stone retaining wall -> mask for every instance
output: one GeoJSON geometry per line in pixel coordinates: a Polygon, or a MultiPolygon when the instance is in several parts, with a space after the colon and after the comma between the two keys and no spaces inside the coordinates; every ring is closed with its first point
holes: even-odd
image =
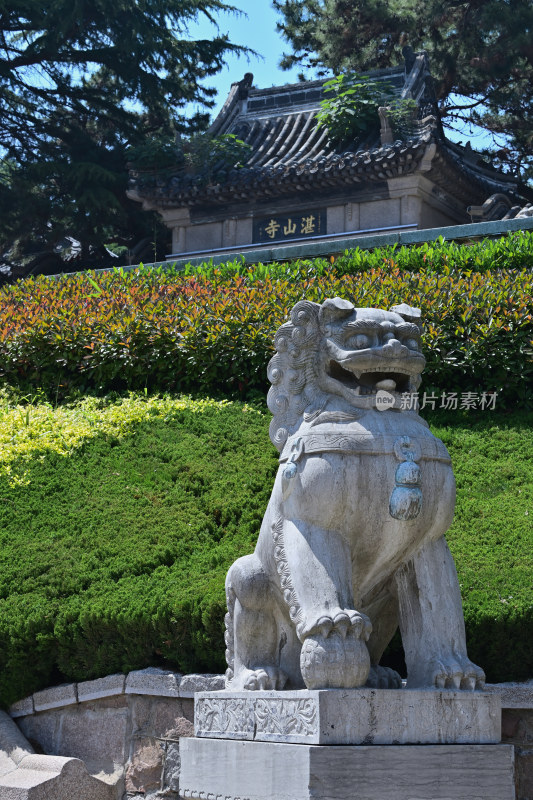
{"type": "Polygon", "coordinates": [[[164,795],[167,800],[178,800],[179,738],[193,735],[194,692],[223,689],[223,676],[199,675],[183,675],[152,668],[123,675],[113,675],[97,680],[55,687],[41,691],[13,705],[9,712],[37,752],[62,756],[73,756],[83,760],[91,774],[114,787],[116,800],[148,800],[164,795]]]}
{"type": "MultiPolygon", "coordinates": [[[[183,675],[153,668],[122,675],[112,675],[98,680],[60,686],[38,692],[11,706],[10,713],[36,751],[52,755],[77,757],[85,762],[90,773],[112,786],[115,800],[153,800],[164,797],[168,800],[177,800],[180,765],[179,739],[193,735],[194,692],[199,691],[213,691],[223,688],[223,676],[205,675],[183,675]]],[[[523,684],[488,685],[488,691],[500,694],[502,701],[502,722],[503,742],[516,745],[516,800],[533,800],[533,681],[523,684]]]]}

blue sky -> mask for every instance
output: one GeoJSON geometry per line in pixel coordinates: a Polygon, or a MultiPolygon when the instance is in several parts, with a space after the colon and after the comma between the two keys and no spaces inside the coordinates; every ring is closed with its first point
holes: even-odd
{"type": "MultiPolygon", "coordinates": [[[[282,40],[281,36],[276,30],[278,15],[271,6],[270,0],[227,0],[248,15],[221,14],[218,18],[220,33],[227,33],[233,43],[249,47],[259,53],[258,57],[251,56],[249,61],[244,57],[228,56],[227,66],[217,75],[206,81],[206,85],[213,86],[218,90],[217,105],[212,113],[216,113],[226,98],[232,83],[242,78],[246,72],[253,72],[255,85],[261,88],[298,81],[298,74],[304,70],[300,67],[286,72],[277,67],[285,49],[290,52],[290,46],[282,40]]],[[[205,18],[197,24],[189,26],[189,33],[196,38],[198,36],[211,37],[214,28],[205,18]]],[[[314,77],[310,73],[306,77],[314,77]]]]}

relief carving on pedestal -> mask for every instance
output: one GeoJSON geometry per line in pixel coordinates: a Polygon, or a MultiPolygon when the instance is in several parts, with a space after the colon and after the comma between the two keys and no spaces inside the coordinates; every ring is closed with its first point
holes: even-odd
{"type": "Polygon", "coordinates": [[[259,734],[273,734],[285,736],[296,735],[311,735],[316,733],[318,724],[316,702],[310,699],[289,699],[269,698],[253,695],[248,698],[201,697],[196,699],[195,710],[195,725],[197,733],[222,734],[237,735],[242,738],[253,738],[259,734]]]}

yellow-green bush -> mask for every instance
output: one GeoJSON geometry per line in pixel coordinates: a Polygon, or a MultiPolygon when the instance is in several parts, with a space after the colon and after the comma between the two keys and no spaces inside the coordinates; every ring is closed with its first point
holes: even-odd
{"type": "Polygon", "coordinates": [[[203,412],[210,408],[221,409],[227,405],[227,401],[216,401],[209,398],[200,399],[161,397],[142,397],[131,394],[112,404],[90,396],[75,403],[54,407],[49,402],[31,403],[11,403],[8,393],[0,392],[0,475],[7,478],[11,486],[27,484],[28,467],[34,459],[44,460],[45,456],[53,453],[65,456],[72,454],[90,440],[99,436],[121,437],[131,432],[138,423],[151,419],[166,420],[179,411],[186,410],[194,414],[203,412]]]}

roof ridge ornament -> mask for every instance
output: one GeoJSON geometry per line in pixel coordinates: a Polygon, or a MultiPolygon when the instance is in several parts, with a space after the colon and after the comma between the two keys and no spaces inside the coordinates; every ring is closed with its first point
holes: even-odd
{"type": "Polygon", "coordinates": [[[239,88],[238,92],[238,96],[239,100],[243,100],[248,97],[249,91],[253,84],[253,73],[247,72],[244,76],[240,81],[236,82],[239,88]]]}

